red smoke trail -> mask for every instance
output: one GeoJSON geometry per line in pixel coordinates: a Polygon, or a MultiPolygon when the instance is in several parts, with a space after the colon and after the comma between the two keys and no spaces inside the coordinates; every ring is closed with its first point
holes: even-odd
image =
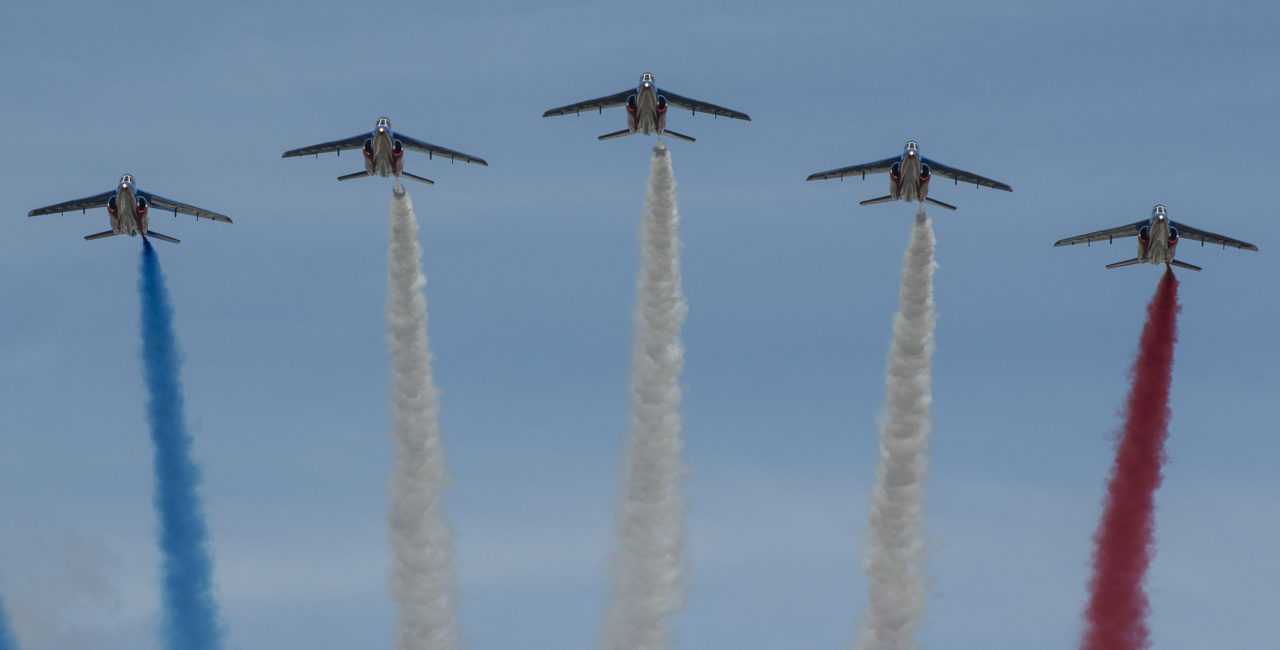
{"type": "Polygon", "coordinates": [[[1162,481],[1161,469],[1165,456],[1163,447],[1168,434],[1170,386],[1178,311],[1177,280],[1168,267],[1147,309],[1148,317],[1141,336],[1138,355],[1131,371],[1132,383],[1125,411],[1125,422],[1119,436],[1116,458],[1109,481],[1102,520],[1095,536],[1094,571],[1089,585],[1090,599],[1085,614],[1086,624],[1081,650],[1146,650],[1150,645],[1146,616],[1149,607],[1144,587],[1145,574],[1154,552],[1154,493],[1162,481]]]}

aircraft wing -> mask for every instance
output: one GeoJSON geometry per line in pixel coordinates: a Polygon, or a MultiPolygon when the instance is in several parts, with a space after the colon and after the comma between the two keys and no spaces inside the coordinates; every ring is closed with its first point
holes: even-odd
{"type": "Polygon", "coordinates": [[[113,190],[101,194],[65,202],[32,210],[28,213],[29,217],[51,214],[78,211],[83,211],[88,209],[107,206],[107,201],[117,193],[113,190]]]}
{"type": "Polygon", "coordinates": [[[545,111],[543,117],[577,114],[585,111],[596,110],[601,111],[606,108],[610,108],[625,105],[628,98],[637,91],[633,88],[608,96],[576,103],[545,111]]]}
{"type": "Polygon", "coordinates": [[[1059,246],[1106,241],[1110,242],[1116,238],[1136,236],[1140,228],[1149,224],[1149,220],[1143,220],[1132,224],[1093,232],[1073,237],[1066,238],[1055,242],[1054,246],[1059,246]]]}
{"type": "Polygon", "coordinates": [[[397,132],[394,137],[399,140],[405,148],[429,154],[433,156],[446,157],[452,160],[461,160],[465,162],[487,166],[487,162],[480,158],[474,157],[464,153],[417,140],[397,132]]]}
{"type": "Polygon", "coordinates": [[[741,120],[750,121],[750,117],[744,113],[698,100],[684,97],[671,92],[655,88],[656,94],[666,98],[669,104],[698,113],[704,113],[741,120]]]}
{"type": "Polygon", "coordinates": [[[888,172],[893,164],[901,160],[900,155],[887,159],[811,174],[806,180],[811,181],[845,177],[850,176],[888,172]]]}
{"type": "Polygon", "coordinates": [[[204,218],[227,223],[232,223],[231,219],[227,216],[200,208],[161,197],[157,195],[145,192],[137,192],[149,202],[151,206],[162,210],[194,216],[198,219],[204,218]]]}
{"type": "Polygon", "coordinates": [[[954,180],[1011,192],[1013,188],[1006,184],[942,164],[930,159],[921,157],[921,161],[930,167],[931,172],[954,180]]]}
{"type": "Polygon", "coordinates": [[[333,141],[286,151],[281,157],[293,157],[309,155],[317,155],[323,153],[335,153],[345,150],[357,149],[362,147],[364,142],[372,136],[369,132],[342,140],[333,141]]]}
{"type": "Polygon", "coordinates": [[[1257,246],[1246,242],[1204,231],[1170,220],[1171,225],[1177,229],[1179,238],[1183,240],[1191,240],[1211,244],[1245,250],[1258,251],[1257,246]]]}

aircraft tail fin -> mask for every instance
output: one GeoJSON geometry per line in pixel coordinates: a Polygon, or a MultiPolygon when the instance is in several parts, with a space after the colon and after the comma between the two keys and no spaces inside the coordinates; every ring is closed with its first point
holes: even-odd
{"type": "Polygon", "coordinates": [[[882,203],[891,201],[896,200],[892,195],[888,195],[876,198],[862,201],[858,204],[863,206],[868,205],[882,203]]]}
{"type": "Polygon", "coordinates": [[[1140,263],[1140,258],[1134,258],[1127,260],[1106,265],[1106,269],[1112,269],[1136,264],[1140,263]]]}
{"type": "Polygon", "coordinates": [[[434,181],[426,178],[415,175],[411,173],[402,171],[400,176],[412,179],[424,183],[433,185],[434,181]]]}
{"type": "Polygon", "coordinates": [[[111,230],[89,235],[84,237],[85,240],[92,240],[104,238],[114,236],[118,234],[114,231],[111,230]]]}
{"type": "Polygon", "coordinates": [[[956,206],[927,197],[925,197],[924,201],[931,204],[947,209],[954,211],[957,209],[956,206]]]}
{"type": "Polygon", "coordinates": [[[365,177],[370,175],[367,171],[362,171],[338,177],[337,180],[342,181],[365,177]]]}
{"type": "Polygon", "coordinates": [[[1200,271],[1203,269],[1197,266],[1186,263],[1175,259],[1168,261],[1170,265],[1195,271],[1200,271]]]}
{"type": "Polygon", "coordinates": [[[618,131],[599,136],[597,140],[606,140],[625,136],[633,134],[633,131],[627,129],[618,131]]]}
{"type": "Polygon", "coordinates": [[[690,142],[694,142],[697,140],[694,138],[668,129],[664,129],[662,135],[670,136],[674,138],[690,142]]]}
{"type": "Polygon", "coordinates": [[[159,239],[165,241],[176,244],[180,244],[180,240],[154,231],[148,230],[148,232],[144,234],[144,237],[159,239]]]}

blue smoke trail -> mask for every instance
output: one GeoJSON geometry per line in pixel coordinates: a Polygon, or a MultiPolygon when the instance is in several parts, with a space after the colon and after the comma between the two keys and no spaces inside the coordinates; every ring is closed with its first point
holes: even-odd
{"type": "Polygon", "coordinates": [[[201,473],[191,458],[191,437],[186,429],[183,391],[180,378],[181,360],[172,321],[172,310],[164,277],[152,246],[145,239],[140,266],[139,290],[142,306],[142,354],[148,394],[147,413],[155,454],[156,491],[154,501],[159,519],[159,542],[163,557],[163,642],[166,650],[215,650],[222,647],[223,635],[218,609],[212,593],[212,560],[208,548],[208,534],[202,504],[197,493],[201,473]]]}
{"type": "Polygon", "coordinates": [[[3,604],[3,599],[0,597],[0,650],[18,650],[19,647],[14,636],[10,630],[3,604]]]}

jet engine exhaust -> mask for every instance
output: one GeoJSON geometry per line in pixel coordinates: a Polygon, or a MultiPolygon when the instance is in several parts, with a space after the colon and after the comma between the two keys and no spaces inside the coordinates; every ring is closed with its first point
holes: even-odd
{"type": "Polygon", "coordinates": [[[608,650],[664,650],[673,644],[668,618],[684,608],[687,567],[685,555],[686,528],[683,480],[687,468],[682,458],[681,419],[678,411],[682,396],[679,380],[683,367],[681,328],[688,308],[682,290],[675,181],[668,151],[661,141],[654,147],[640,236],[641,263],[637,282],[638,302],[634,315],[635,328],[630,385],[630,429],[624,469],[623,492],[616,520],[617,547],[612,558],[612,585],[604,623],[604,647],[608,650]]]}
{"type": "Polygon", "coordinates": [[[1178,283],[1171,269],[1167,268],[1147,309],[1147,321],[1141,334],[1138,352],[1131,370],[1131,386],[1126,403],[1124,425],[1118,433],[1116,456],[1107,487],[1102,517],[1094,539],[1093,573],[1089,585],[1089,600],[1085,612],[1085,629],[1081,643],[1082,650],[1144,650],[1150,647],[1148,620],[1149,603],[1143,586],[1147,570],[1154,553],[1154,494],[1161,483],[1170,412],[1169,399],[1179,306],[1177,293],[1178,283]]]}
{"type": "Polygon", "coordinates": [[[10,628],[2,598],[0,598],[0,650],[20,650],[15,637],[10,628]]]}
{"type": "Polygon", "coordinates": [[[208,546],[209,536],[202,503],[197,491],[201,479],[200,472],[191,455],[192,439],[186,427],[184,408],[185,399],[180,376],[181,356],[173,326],[173,313],[163,273],[152,245],[144,238],[140,267],[141,278],[138,286],[142,304],[142,356],[148,393],[147,416],[154,448],[154,465],[156,484],[154,503],[159,520],[159,543],[163,558],[162,579],[163,647],[169,650],[214,650],[223,647],[224,632],[213,592],[213,562],[208,546]]]}
{"type": "Polygon", "coordinates": [[[932,278],[936,267],[933,257],[935,239],[930,221],[921,205],[917,214],[901,273],[899,306],[893,320],[893,335],[887,360],[886,379],[886,407],[880,419],[879,446],[880,459],[869,508],[869,531],[863,554],[863,571],[869,586],[868,610],[853,648],[857,650],[909,650],[914,648],[913,636],[921,628],[925,607],[926,587],[925,570],[926,552],[923,525],[925,486],[928,468],[927,437],[931,429],[929,415],[931,400],[931,355],[934,348],[935,321],[932,278]]]}
{"type": "Polygon", "coordinates": [[[447,481],[445,456],[438,421],[438,392],[431,373],[432,355],[427,334],[428,311],[423,291],[426,282],[421,265],[422,250],[418,240],[418,223],[408,193],[397,180],[393,190],[390,213],[390,240],[388,256],[387,339],[392,375],[391,398],[393,409],[392,437],[395,451],[390,486],[389,539],[392,552],[392,566],[388,581],[389,591],[397,606],[396,649],[401,650],[455,650],[462,646],[457,621],[452,531],[443,509],[443,491],[447,481]]]}

